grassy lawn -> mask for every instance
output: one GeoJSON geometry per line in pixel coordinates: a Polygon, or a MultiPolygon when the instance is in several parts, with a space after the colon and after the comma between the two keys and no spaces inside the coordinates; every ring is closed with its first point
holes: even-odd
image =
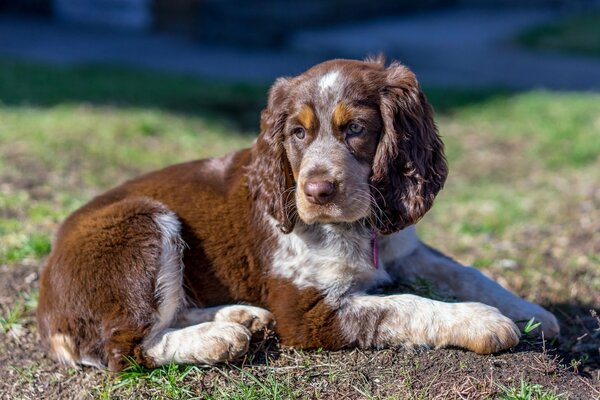
{"type": "Polygon", "coordinates": [[[553,346],[558,353],[546,353],[535,340],[525,340],[522,350],[495,357],[480,357],[452,350],[413,354],[389,350],[377,352],[303,352],[290,349],[273,349],[272,339],[257,345],[252,356],[239,365],[218,368],[172,367],[149,371],[136,367],[118,377],[94,369],[74,370],[54,365],[38,346],[33,312],[37,296],[37,272],[51,246],[51,237],[61,220],[93,195],[139,173],[177,162],[220,154],[249,145],[257,132],[259,112],[265,103],[267,87],[195,79],[101,66],[62,69],[13,61],[0,61],[0,343],[0,392],[29,398],[43,382],[46,397],[68,397],[80,393],[98,398],[140,397],[167,398],[286,398],[345,395],[351,398],[424,398],[476,394],[509,398],[556,398],[580,378],[560,368],[551,354],[559,354],[573,371],[586,373],[586,385],[600,389],[600,320],[589,312],[600,307],[600,94],[583,93],[523,92],[429,88],[425,90],[438,113],[438,124],[446,143],[451,170],[447,186],[419,228],[424,239],[465,263],[475,265],[523,297],[547,306],[559,317],[565,337],[553,346]],[[428,381],[454,375],[459,383],[441,387],[428,381]],[[485,372],[496,368],[496,379],[485,372]]]}
{"type": "Polygon", "coordinates": [[[531,28],[522,33],[517,37],[517,41],[525,46],[537,49],[578,54],[592,56],[600,56],[600,13],[594,12],[589,14],[572,16],[560,21],[545,24],[531,28]]]}

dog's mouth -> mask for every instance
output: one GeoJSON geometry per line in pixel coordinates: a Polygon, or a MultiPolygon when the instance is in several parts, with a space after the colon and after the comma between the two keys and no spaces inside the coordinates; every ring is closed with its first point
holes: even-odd
{"type": "Polygon", "coordinates": [[[341,210],[333,204],[330,204],[321,206],[317,205],[311,205],[305,209],[303,213],[300,208],[298,211],[300,218],[306,223],[310,224],[313,223],[323,223],[340,222],[341,210]]]}
{"type": "Polygon", "coordinates": [[[355,222],[369,216],[371,211],[370,203],[367,201],[361,201],[362,196],[349,196],[344,193],[337,193],[334,199],[324,204],[315,203],[310,201],[310,197],[300,190],[296,196],[296,207],[298,215],[303,222],[307,224],[322,223],[350,223],[355,222]]]}

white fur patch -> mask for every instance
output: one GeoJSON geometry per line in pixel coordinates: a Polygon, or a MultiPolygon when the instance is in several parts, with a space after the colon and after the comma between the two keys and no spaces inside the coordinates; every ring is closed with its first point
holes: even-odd
{"type": "Polygon", "coordinates": [[[214,177],[214,179],[220,181],[225,179],[225,175],[230,168],[235,158],[236,154],[237,153],[233,152],[220,157],[217,157],[206,160],[203,166],[203,175],[210,177],[214,177]]]}
{"type": "Polygon", "coordinates": [[[58,333],[52,335],[49,340],[51,348],[58,362],[75,367],[79,364],[99,368],[105,368],[105,367],[100,360],[85,355],[81,356],[74,342],[70,336],[58,333]]]}
{"type": "Polygon", "coordinates": [[[58,333],[52,335],[49,340],[51,348],[58,361],[61,363],[69,365],[74,366],[79,362],[79,353],[71,337],[63,334],[58,333]]]}
{"type": "Polygon", "coordinates": [[[336,84],[340,75],[338,71],[331,71],[321,77],[319,81],[319,88],[323,91],[327,90],[334,87],[336,84]]]}
{"type": "Polygon", "coordinates": [[[513,322],[494,308],[480,303],[446,303],[412,295],[375,296],[365,295],[361,292],[391,279],[383,266],[394,268],[396,259],[410,259],[422,246],[416,237],[414,226],[392,235],[380,238],[380,268],[374,268],[370,230],[358,224],[320,224],[306,225],[300,222],[290,234],[278,234],[279,245],[274,253],[272,271],[276,274],[290,280],[299,288],[311,287],[322,291],[326,301],[335,308],[342,333],[347,343],[357,343],[361,348],[395,346],[428,346],[433,347],[458,346],[480,353],[495,352],[517,345],[519,332],[513,322]]]}
{"type": "Polygon", "coordinates": [[[233,360],[241,356],[247,352],[251,337],[250,331],[241,324],[226,322],[208,322],[181,329],[167,329],[156,336],[154,340],[147,342],[145,348],[146,355],[152,358],[157,365],[163,365],[173,362],[181,364],[186,363],[203,364],[210,365],[221,362],[233,360]]]}
{"type": "MultiPolygon", "coordinates": [[[[298,222],[295,228],[290,234],[278,234],[278,245],[273,256],[272,271],[279,276],[289,279],[299,288],[316,288],[335,298],[344,294],[351,290],[366,290],[376,285],[389,281],[389,276],[383,268],[375,268],[373,264],[373,252],[369,229],[355,224],[320,224],[306,225],[298,222]]],[[[275,229],[275,222],[271,221],[275,229]]]]}
{"type": "Polygon", "coordinates": [[[183,270],[182,255],[184,244],[180,235],[180,223],[176,215],[172,212],[153,215],[154,220],[161,232],[161,251],[159,271],[158,273],[155,297],[160,300],[158,311],[158,321],[155,323],[149,336],[150,339],[155,333],[160,332],[171,325],[177,316],[178,311],[185,304],[185,294],[183,288],[183,270]]]}
{"type": "Polygon", "coordinates": [[[80,359],[79,363],[86,366],[102,369],[106,368],[107,367],[103,363],[96,359],[89,357],[85,356],[80,359]]]}

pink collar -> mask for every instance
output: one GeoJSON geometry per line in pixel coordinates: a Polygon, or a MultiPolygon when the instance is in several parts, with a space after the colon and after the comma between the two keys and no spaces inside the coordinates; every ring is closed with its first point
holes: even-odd
{"type": "Polygon", "coordinates": [[[378,268],[379,258],[378,239],[376,230],[373,229],[371,232],[372,252],[372,256],[373,266],[376,270],[378,268]]]}

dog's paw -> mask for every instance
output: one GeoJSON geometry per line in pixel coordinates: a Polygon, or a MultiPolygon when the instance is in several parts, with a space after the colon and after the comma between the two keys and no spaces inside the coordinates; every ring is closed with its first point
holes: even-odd
{"type": "Polygon", "coordinates": [[[520,333],[519,329],[511,319],[503,315],[498,309],[479,303],[456,303],[453,317],[455,322],[452,325],[451,343],[449,344],[467,349],[478,354],[487,354],[494,353],[514,347],[519,343],[520,333]]]}
{"type": "Polygon", "coordinates": [[[248,352],[251,336],[247,328],[237,323],[217,322],[198,325],[199,329],[198,341],[189,344],[189,357],[196,363],[212,365],[223,362],[235,360],[248,352]],[[201,325],[209,325],[207,329],[201,325]]]}
{"type": "Polygon", "coordinates": [[[225,307],[217,312],[215,316],[215,321],[219,321],[232,322],[240,324],[247,328],[253,334],[268,330],[273,332],[275,325],[275,318],[272,313],[264,309],[258,307],[243,305],[234,305],[225,307]]]}
{"type": "Polygon", "coordinates": [[[145,354],[157,366],[175,362],[181,364],[204,364],[211,365],[236,359],[242,356],[248,351],[251,338],[251,332],[241,324],[229,322],[206,322],[180,329],[167,329],[154,338],[144,344],[145,354]]]}

